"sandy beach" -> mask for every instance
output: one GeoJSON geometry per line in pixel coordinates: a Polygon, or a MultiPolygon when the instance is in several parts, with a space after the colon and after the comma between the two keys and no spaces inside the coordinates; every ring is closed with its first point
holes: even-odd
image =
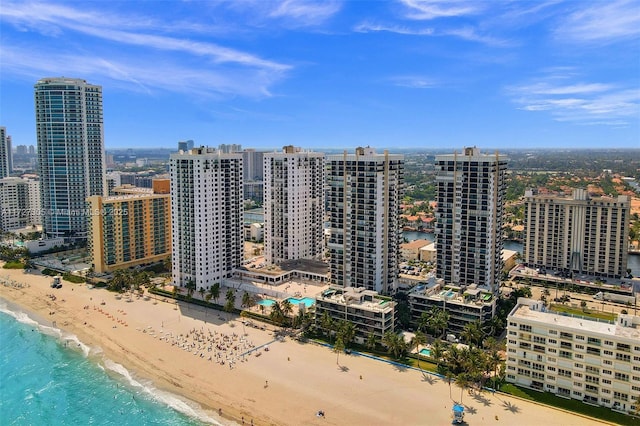
{"type": "MultiPolygon", "coordinates": [[[[435,376],[359,356],[341,354],[338,359],[330,349],[311,343],[301,343],[289,338],[277,339],[271,326],[264,330],[244,325],[239,317],[220,312],[158,299],[133,298],[129,301],[103,289],[94,289],[84,284],[72,284],[64,281],[61,289],[50,289],[51,277],[15,270],[0,269],[0,279],[28,284],[21,288],[0,284],[0,297],[74,335],[92,348],[100,348],[106,358],[121,364],[139,378],[151,380],[156,388],[180,395],[199,404],[220,424],[294,425],[450,425],[453,400],[459,401],[461,394],[459,387],[449,385],[435,376]],[[315,415],[320,409],[326,414],[323,418],[315,415]]],[[[548,425],[595,425],[604,423],[504,395],[491,393],[471,394],[464,391],[462,402],[466,408],[465,420],[471,425],[543,424],[548,425]]]]}

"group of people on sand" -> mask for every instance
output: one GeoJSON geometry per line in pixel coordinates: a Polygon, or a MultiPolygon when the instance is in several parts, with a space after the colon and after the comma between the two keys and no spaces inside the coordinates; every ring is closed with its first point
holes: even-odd
{"type": "Polygon", "coordinates": [[[22,288],[29,287],[29,284],[10,279],[8,275],[4,278],[0,278],[0,283],[6,287],[18,288],[22,288]]]}
{"type": "Polygon", "coordinates": [[[255,346],[251,341],[244,336],[233,333],[230,334],[213,330],[201,328],[199,329],[193,328],[185,334],[180,334],[176,336],[171,332],[160,333],[157,336],[153,328],[148,328],[141,331],[186,351],[193,352],[193,355],[221,365],[227,364],[231,370],[239,358],[242,363],[248,359],[246,356],[255,346]]]}

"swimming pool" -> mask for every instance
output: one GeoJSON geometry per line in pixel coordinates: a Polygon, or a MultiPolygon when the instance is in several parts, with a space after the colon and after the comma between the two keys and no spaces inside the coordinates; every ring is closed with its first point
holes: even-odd
{"type": "Polygon", "coordinates": [[[297,306],[301,303],[304,303],[305,307],[309,308],[311,306],[315,304],[315,298],[306,297],[301,299],[295,298],[288,298],[287,300],[292,304],[297,306]]]}
{"type": "Polygon", "coordinates": [[[271,299],[263,299],[259,301],[258,300],[257,304],[260,305],[269,307],[274,305],[276,302],[275,300],[271,299]]]}
{"type": "Polygon", "coordinates": [[[425,356],[429,356],[430,358],[431,354],[430,349],[426,348],[422,348],[424,349],[420,350],[419,354],[425,356]]]}

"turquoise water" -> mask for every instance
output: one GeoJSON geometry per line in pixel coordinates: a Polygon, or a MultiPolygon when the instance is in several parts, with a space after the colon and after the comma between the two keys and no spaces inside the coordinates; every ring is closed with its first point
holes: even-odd
{"type": "Polygon", "coordinates": [[[77,340],[74,336],[64,335],[57,329],[40,325],[21,312],[9,310],[6,303],[0,299],[0,424],[5,425],[133,425],[201,425],[215,422],[193,404],[134,380],[122,366],[109,361],[77,340]]]}
{"type": "Polygon", "coordinates": [[[423,349],[419,351],[420,354],[426,356],[430,356],[431,354],[430,349],[426,348],[423,349]]]}
{"type": "Polygon", "coordinates": [[[295,298],[288,298],[287,300],[292,304],[297,306],[301,303],[304,303],[305,307],[309,307],[315,304],[315,299],[307,297],[301,299],[295,298]]]}
{"type": "Polygon", "coordinates": [[[258,305],[262,305],[267,307],[272,306],[276,303],[276,301],[271,299],[263,299],[258,302],[258,305]]]}

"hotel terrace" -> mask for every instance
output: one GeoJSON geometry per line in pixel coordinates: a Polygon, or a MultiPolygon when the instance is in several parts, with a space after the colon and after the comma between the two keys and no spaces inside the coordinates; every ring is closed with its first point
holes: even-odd
{"type": "Polygon", "coordinates": [[[577,399],[589,404],[604,406],[617,411],[628,413],[636,410],[640,394],[640,317],[620,313],[616,322],[598,321],[584,317],[570,317],[546,311],[543,302],[521,298],[508,317],[506,381],[541,391],[551,392],[561,397],[577,399]]]}
{"type": "Polygon", "coordinates": [[[316,295],[315,319],[317,327],[321,327],[320,321],[326,311],[334,321],[344,320],[354,324],[356,329],[355,341],[363,344],[371,333],[380,341],[386,332],[395,330],[395,312],[396,304],[390,298],[378,295],[375,291],[349,287],[345,288],[331,287],[316,295]]]}
{"type": "Polygon", "coordinates": [[[482,289],[473,284],[464,288],[452,285],[445,285],[442,280],[431,279],[427,283],[423,283],[416,286],[409,292],[408,296],[412,323],[417,324],[422,313],[429,311],[433,308],[441,308],[448,312],[449,318],[447,329],[454,332],[460,332],[466,324],[477,321],[484,322],[492,318],[495,310],[495,298],[489,290],[482,289]]]}

